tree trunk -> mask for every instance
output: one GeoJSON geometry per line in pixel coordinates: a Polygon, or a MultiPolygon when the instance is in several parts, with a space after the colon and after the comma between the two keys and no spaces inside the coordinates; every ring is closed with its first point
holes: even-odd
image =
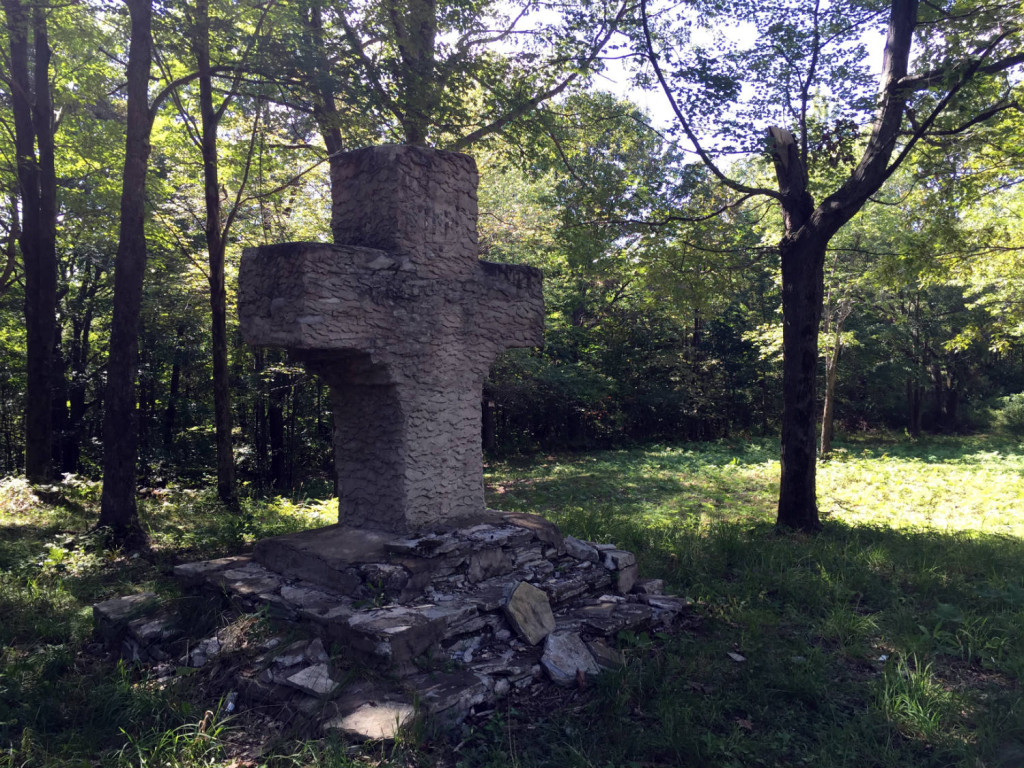
{"type": "Polygon", "coordinates": [[[297,423],[298,401],[299,387],[293,378],[289,393],[290,404],[288,422],[288,449],[286,453],[286,470],[287,485],[290,490],[295,487],[299,478],[296,459],[299,453],[297,423]]]}
{"type": "Polygon", "coordinates": [[[252,439],[254,445],[256,472],[261,492],[266,483],[268,471],[267,438],[268,431],[266,401],[267,403],[266,380],[262,373],[264,369],[264,353],[262,349],[256,347],[253,351],[253,368],[256,385],[253,389],[254,402],[253,407],[253,416],[252,439]]]}
{"type": "Polygon", "coordinates": [[[15,430],[15,420],[6,405],[10,400],[10,393],[6,387],[0,386],[0,428],[3,432],[4,450],[4,458],[3,469],[5,473],[12,474],[17,471],[13,434],[15,430]]]}
{"type": "Polygon", "coordinates": [[[61,470],[66,473],[77,473],[79,469],[84,418],[90,405],[87,401],[88,373],[91,351],[91,328],[96,309],[96,296],[100,288],[105,270],[102,265],[94,265],[91,257],[87,256],[82,270],[83,280],[73,301],[71,315],[71,339],[68,360],[68,419],[61,452],[61,470]]]}
{"type": "Polygon", "coordinates": [[[919,437],[921,433],[921,409],[922,393],[920,385],[912,378],[908,377],[906,384],[908,407],[908,431],[911,437],[919,437]]]}
{"type": "MultiPolygon", "coordinates": [[[[314,102],[313,107],[313,116],[324,142],[328,155],[329,172],[332,183],[344,172],[341,154],[344,148],[340,126],[340,119],[335,102],[334,82],[324,40],[324,29],[322,9],[319,1],[311,2],[307,9],[304,41],[305,65],[308,77],[313,85],[314,102]]],[[[331,226],[332,233],[338,231],[338,224],[335,220],[335,213],[332,205],[331,226]]]]}
{"type": "Polygon", "coordinates": [[[840,346],[840,341],[837,335],[832,353],[826,361],[826,368],[825,387],[819,453],[823,458],[831,452],[831,446],[834,433],[834,404],[840,346]]]}
{"type": "Polygon", "coordinates": [[[947,429],[955,433],[959,427],[959,415],[960,393],[952,381],[947,381],[946,395],[945,399],[944,414],[947,429]]]}
{"type": "Polygon", "coordinates": [[[781,478],[777,522],[779,526],[807,530],[816,530],[821,528],[816,500],[816,393],[819,325],[821,316],[825,254],[825,243],[815,237],[792,240],[786,238],[780,246],[782,274],[783,336],[783,405],[781,447],[781,478]]]}
{"type": "Polygon", "coordinates": [[[177,405],[180,392],[181,370],[181,351],[184,341],[185,329],[184,325],[179,324],[176,330],[176,337],[177,341],[172,361],[172,367],[168,393],[167,403],[164,415],[164,434],[163,441],[165,449],[170,453],[173,446],[176,426],[176,420],[177,405]]]}
{"type": "Polygon", "coordinates": [[[20,243],[24,265],[27,350],[25,469],[27,477],[34,482],[49,482],[53,477],[53,423],[52,419],[53,357],[57,323],[56,198],[52,103],[49,84],[49,50],[45,10],[40,6],[32,11],[33,55],[29,57],[29,10],[18,0],[3,0],[9,37],[11,98],[18,183],[22,213],[20,243]],[[34,66],[34,77],[30,76],[30,57],[34,66]]]}
{"type": "Polygon", "coordinates": [[[792,134],[787,131],[771,127],[772,154],[780,191],[785,233],[779,245],[782,279],[783,340],[783,407],[781,437],[781,472],[777,524],[782,527],[811,531],[820,529],[815,486],[816,460],[816,394],[819,326],[822,315],[825,253],[829,237],[810,223],[815,204],[806,189],[807,177],[806,166],[792,134]]]}
{"type": "Polygon", "coordinates": [[[126,0],[131,19],[131,35],[127,71],[127,127],[119,238],[115,262],[113,316],[111,321],[103,433],[103,488],[98,526],[110,528],[114,543],[130,546],[140,543],[145,538],[138,519],[136,501],[136,467],[138,455],[135,397],[135,383],[138,353],[138,331],[147,254],[145,235],[145,192],[152,124],[148,101],[148,85],[152,55],[152,0],[126,0]]]}
{"type": "Polygon", "coordinates": [[[284,407],[286,383],[282,374],[275,373],[272,379],[269,399],[267,425],[269,444],[271,485],[275,491],[286,491],[288,487],[286,472],[284,407]]]}
{"type": "Polygon", "coordinates": [[[52,435],[52,449],[51,466],[55,477],[59,476],[56,470],[63,466],[62,454],[70,427],[70,417],[68,405],[70,395],[67,374],[69,367],[61,342],[62,330],[59,322],[55,332],[55,339],[51,364],[51,387],[50,392],[52,435]]]}
{"type": "Polygon", "coordinates": [[[216,442],[218,495],[222,502],[233,508],[237,506],[232,438],[232,420],[228,357],[228,345],[226,325],[225,240],[226,232],[222,229],[220,188],[218,176],[218,149],[217,145],[220,114],[213,104],[212,79],[210,61],[210,24],[208,0],[197,0],[195,47],[200,95],[201,129],[200,141],[203,160],[205,206],[206,210],[205,233],[208,250],[213,374],[213,392],[216,442]]]}
{"type": "Polygon", "coordinates": [[[834,311],[835,324],[832,347],[826,361],[826,367],[825,388],[819,454],[823,457],[829,454],[831,450],[831,444],[834,434],[834,413],[835,391],[837,379],[838,365],[842,348],[842,331],[844,324],[852,309],[852,305],[847,301],[842,301],[834,311]]]}
{"type": "Polygon", "coordinates": [[[436,0],[406,0],[402,2],[388,0],[385,5],[402,64],[398,79],[399,102],[402,112],[400,116],[406,144],[415,145],[426,145],[428,129],[434,119],[439,97],[436,81],[436,65],[437,7],[436,0]]]}

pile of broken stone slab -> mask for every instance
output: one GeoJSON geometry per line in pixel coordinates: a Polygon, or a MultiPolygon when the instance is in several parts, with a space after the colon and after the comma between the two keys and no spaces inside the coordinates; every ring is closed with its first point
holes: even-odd
{"type": "MultiPolygon", "coordinates": [[[[389,738],[419,713],[442,726],[456,724],[473,711],[490,708],[502,697],[550,684],[574,686],[623,661],[613,643],[620,630],[669,629],[689,601],[663,594],[660,579],[639,580],[634,554],[614,547],[561,536],[556,526],[536,516],[490,512],[482,522],[410,537],[335,526],[264,540],[252,554],[178,565],[174,572],[189,591],[225,597],[236,612],[265,611],[279,630],[234,665],[234,684],[242,702],[279,707],[282,719],[307,728],[336,729],[356,738],[389,738]]],[[[95,608],[96,631],[124,656],[147,663],[172,661],[192,668],[212,663],[226,645],[219,633],[181,645],[187,634],[174,620],[173,612],[144,596],[135,595],[98,604],[95,608]]]]}

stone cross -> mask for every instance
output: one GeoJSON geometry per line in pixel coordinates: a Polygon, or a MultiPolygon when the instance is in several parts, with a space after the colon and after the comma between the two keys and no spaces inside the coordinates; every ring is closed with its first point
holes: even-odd
{"type": "Polygon", "coordinates": [[[352,527],[401,533],[443,526],[484,511],[481,439],[481,387],[495,357],[506,348],[536,346],[542,341],[543,309],[540,271],[529,267],[489,263],[478,259],[476,186],[478,177],[474,161],[466,155],[407,146],[380,146],[348,153],[332,172],[334,244],[288,243],[244,250],[239,280],[239,311],[243,338],[252,345],[285,347],[330,386],[335,427],[334,444],[339,488],[339,522],[352,527]]]}

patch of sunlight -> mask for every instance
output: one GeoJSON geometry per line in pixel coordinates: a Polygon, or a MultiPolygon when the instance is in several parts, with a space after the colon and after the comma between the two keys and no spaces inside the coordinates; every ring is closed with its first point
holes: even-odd
{"type": "Polygon", "coordinates": [[[39,498],[34,492],[32,486],[25,477],[17,476],[10,476],[0,480],[0,514],[14,518],[19,518],[41,503],[39,498]]]}
{"type": "Polygon", "coordinates": [[[283,497],[277,497],[267,502],[267,510],[271,513],[305,523],[307,527],[318,527],[335,523],[338,518],[338,499],[334,497],[325,499],[304,499],[296,501],[283,497]]]}
{"type": "Polygon", "coordinates": [[[946,532],[971,531],[1024,537],[1024,518],[1018,513],[1024,504],[1024,478],[1015,469],[1016,457],[1008,457],[997,452],[975,453],[971,462],[945,462],[933,463],[889,457],[825,463],[819,468],[818,483],[822,511],[850,523],[933,529],[946,532]]]}

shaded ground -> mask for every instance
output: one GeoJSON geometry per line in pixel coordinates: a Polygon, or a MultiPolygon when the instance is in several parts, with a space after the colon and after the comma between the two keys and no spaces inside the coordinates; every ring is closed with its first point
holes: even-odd
{"type": "Polygon", "coordinates": [[[286,765],[672,766],[1020,766],[1024,760],[1024,519],[1024,455],[1016,444],[982,440],[848,444],[820,469],[819,493],[826,528],[820,536],[779,536],[771,526],[778,468],[771,442],[687,446],[533,459],[488,467],[489,505],[544,513],[583,539],[611,540],[638,553],[645,574],[667,578],[670,590],[698,601],[692,622],[677,637],[619,636],[628,663],[621,671],[541,701],[512,701],[504,711],[451,736],[422,732],[393,747],[269,740],[258,721],[244,715],[224,721],[200,679],[163,691],[132,669],[111,667],[91,644],[89,606],[96,600],[145,588],[174,591],[166,573],[174,562],[239,550],[261,535],[324,523],[334,511],[319,503],[247,502],[243,517],[231,517],[207,494],[175,489],[146,496],[143,509],[154,550],[136,559],[106,552],[85,532],[96,515],[97,488],[87,482],[61,488],[56,504],[39,503],[22,483],[6,481],[0,497],[0,765],[226,765],[262,740],[268,750],[258,763],[286,765]]]}

